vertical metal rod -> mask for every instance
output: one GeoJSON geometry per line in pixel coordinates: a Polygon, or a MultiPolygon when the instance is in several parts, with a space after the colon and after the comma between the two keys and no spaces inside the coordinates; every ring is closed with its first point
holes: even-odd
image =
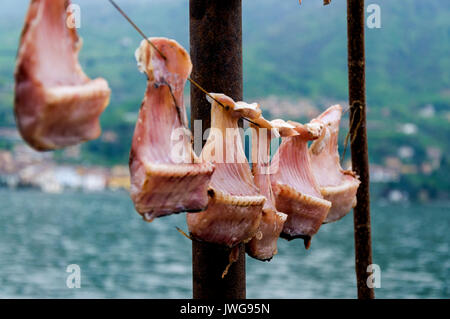
{"type": "Polygon", "coordinates": [[[365,76],[365,44],[364,39],[365,17],[364,15],[365,11],[364,0],[347,0],[348,64],[349,90],[350,119],[354,119],[350,122],[352,165],[353,170],[360,176],[361,183],[358,190],[357,197],[357,205],[354,209],[355,262],[355,266],[357,281],[358,299],[375,299],[374,290],[367,285],[367,281],[369,274],[366,269],[372,262],[370,210],[369,173],[368,148],[366,126],[366,99],[365,76]]]}
{"type": "MultiPolygon", "coordinates": [[[[213,92],[218,92],[226,94],[236,100],[242,100],[243,96],[242,37],[242,5],[241,0],[190,0],[190,53],[194,69],[191,77],[202,86],[213,92]]],[[[245,250],[241,245],[239,260],[231,266],[226,276],[222,280],[222,274],[229,262],[230,250],[215,245],[193,241],[192,245],[193,269],[193,298],[198,299],[244,299],[246,295],[245,270],[245,250]]],[[[205,98],[205,94],[195,87],[191,85],[191,126],[194,130],[194,120],[202,120],[202,133],[210,126],[210,105],[205,98]]],[[[202,138],[200,135],[193,138],[202,138]]]]}

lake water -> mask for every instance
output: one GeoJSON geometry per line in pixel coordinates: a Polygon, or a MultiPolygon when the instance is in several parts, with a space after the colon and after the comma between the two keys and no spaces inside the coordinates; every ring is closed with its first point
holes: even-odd
{"type": "MultiPolygon", "coordinates": [[[[160,219],[150,224],[144,222],[134,210],[127,194],[123,192],[94,194],[66,193],[59,195],[44,194],[36,191],[11,191],[2,189],[0,193],[0,298],[191,298],[191,242],[176,231],[175,225],[186,230],[185,215],[176,215],[160,219]],[[81,269],[81,289],[68,289],[66,266],[77,263],[81,269]]],[[[372,215],[374,262],[381,267],[381,288],[375,289],[378,298],[450,298],[450,292],[450,203],[436,203],[427,205],[372,205],[372,215]]],[[[323,226],[313,240],[310,250],[305,251],[302,241],[279,241],[279,253],[269,264],[247,258],[247,298],[355,298],[354,249],[352,226],[352,216],[348,215],[340,222],[323,226]]]]}

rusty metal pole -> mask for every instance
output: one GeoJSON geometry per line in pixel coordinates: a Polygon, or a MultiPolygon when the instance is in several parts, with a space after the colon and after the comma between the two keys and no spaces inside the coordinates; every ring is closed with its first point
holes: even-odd
{"type": "Polygon", "coordinates": [[[365,44],[364,40],[365,16],[365,11],[364,0],[347,0],[347,8],[348,58],[349,95],[350,113],[350,127],[352,162],[352,168],[360,177],[361,182],[357,194],[357,204],[354,210],[355,261],[355,266],[357,281],[358,299],[371,299],[375,298],[374,289],[368,286],[367,281],[369,275],[367,267],[372,263],[371,230],[370,215],[369,167],[368,154],[368,147],[366,127],[366,99],[365,76],[365,44]]]}
{"type": "MultiPolygon", "coordinates": [[[[193,69],[192,78],[203,87],[211,92],[223,93],[231,97],[235,100],[243,100],[242,34],[242,5],[241,0],[190,0],[190,53],[194,68],[193,69]]],[[[198,299],[244,299],[246,295],[245,270],[245,250],[241,244],[239,260],[231,266],[225,278],[221,278],[222,274],[229,262],[230,251],[223,247],[206,243],[201,243],[194,240],[192,244],[193,280],[193,298],[198,299]]],[[[210,125],[210,105],[205,98],[205,94],[191,84],[191,129],[195,127],[194,120],[202,120],[202,134],[210,125]]],[[[202,137],[197,135],[193,137],[197,139],[202,137]]]]}

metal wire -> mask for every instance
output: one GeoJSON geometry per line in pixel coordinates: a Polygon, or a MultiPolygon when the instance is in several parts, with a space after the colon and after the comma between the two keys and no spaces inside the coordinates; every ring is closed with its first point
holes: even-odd
{"type": "MultiPolygon", "coordinates": [[[[167,58],[149,39],[144,33],[131,19],[120,7],[114,0],[108,0],[115,8],[133,27],[152,47],[153,48],[159,53],[164,60],[167,60],[167,58]]],[[[196,87],[217,103],[224,108],[226,108],[226,106],[216,99],[206,90],[199,84],[190,77],[188,77],[187,80],[196,87]]],[[[247,121],[250,123],[259,127],[260,125],[256,123],[251,120],[244,117],[241,117],[242,119],[247,121]]]]}

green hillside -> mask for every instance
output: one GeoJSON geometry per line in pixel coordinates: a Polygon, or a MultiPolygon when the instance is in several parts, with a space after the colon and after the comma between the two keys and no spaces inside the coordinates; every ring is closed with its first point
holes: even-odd
{"type": "MultiPolygon", "coordinates": [[[[425,188],[431,196],[447,197],[450,186],[446,177],[449,173],[450,129],[450,2],[437,0],[408,0],[400,1],[378,0],[381,9],[382,29],[366,29],[367,69],[367,97],[369,109],[369,139],[371,162],[385,166],[389,159],[398,158],[404,167],[416,167],[403,174],[396,187],[408,189],[413,195],[425,188]],[[431,163],[436,152],[441,154],[432,172],[421,168],[431,163]],[[408,156],[401,156],[398,150],[407,147],[414,151],[408,156]],[[405,127],[414,128],[408,131],[405,127]]],[[[334,101],[347,101],[346,30],[346,8],[344,0],[336,0],[324,8],[318,0],[305,0],[300,7],[297,0],[244,0],[244,61],[245,97],[250,100],[276,95],[291,99],[304,98],[323,108],[334,101]]],[[[133,53],[140,41],[139,36],[105,0],[74,0],[82,9],[82,25],[79,31],[85,42],[80,58],[86,72],[90,77],[102,76],[108,80],[113,91],[111,104],[102,117],[103,130],[117,133],[117,140],[112,142],[101,139],[83,145],[83,160],[88,163],[126,164],[135,119],[145,88],[145,77],[137,71],[133,53]]],[[[28,2],[24,0],[3,1],[0,13],[0,127],[14,127],[14,119],[12,111],[14,62],[19,37],[28,2]]],[[[149,36],[166,36],[176,39],[188,48],[188,0],[117,0],[149,36]]],[[[12,143],[0,139],[0,147],[9,148],[12,143]]],[[[273,105],[262,105],[270,112],[273,105]]]]}

